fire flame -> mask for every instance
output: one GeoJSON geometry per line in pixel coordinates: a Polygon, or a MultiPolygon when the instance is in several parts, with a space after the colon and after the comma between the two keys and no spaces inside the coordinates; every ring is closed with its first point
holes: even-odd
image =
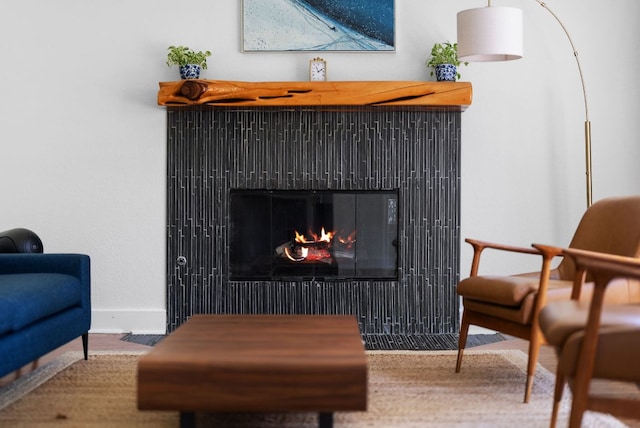
{"type": "Polygon", "coordinates": [[[312,238],[311,240],[307,240],[304,235],[302,235],[295,230],[295,242],[308,244],[320,242],[325,242],[330,243],[335,235],[335,232],[325,232],[325,228],[322,226],[320,236],[310,231],[312,238]]]}
{"type": "Polygon", "coordinates": [[[335,231],[331,231],[327,232],[322,226],[320,234],[315,233],[310,230],[308,234],[309,238],[295,230],[294,232],[295,236],[294,243],[303,245],[295,245],[290,248],[284,246],[284,254],[290,261],[299,262],[306,260],[313,261],[329,261],[333,258],[330,249],[335,238],[339,243],[348,248],[352,246],[355,241],[355,231],[345,237],[337,236],[335,231]]]}

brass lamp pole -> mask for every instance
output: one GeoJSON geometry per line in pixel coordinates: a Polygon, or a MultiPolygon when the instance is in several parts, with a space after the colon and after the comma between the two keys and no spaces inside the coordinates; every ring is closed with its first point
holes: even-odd
{"type": "Polygon", "coordinates": [[[581,82],[584,101],[585,117],[585,123],[584,127],[585,139],[586,171],[586,187],[587,207],[591,206],[592,202],[591,152],[591,123],[589,119],[589,115],[586,90],[583,74],[577,51],[570,35],[565,26],[554,12],[541,0],[534,0],[538,3],[551,14],[561,27],[566,35],[572,48],[574,56],[576,60],[581,82]]]}
{"type": "MultiPolygon", "coordinates": [[[[458,51],[459,59],[465,61],[502,61],[518,59],[522,57],[522,13],[520,9],[504,7],[491,7],[491,0],[488,0],[488,7],[466,10],[458,13],[457,29],[458,33],[458,51]]],[[[534,0],[551,14],[561,27],[569,41],[577,64],[583,92],[585,115],[585,123],[584,127],[585,137],[586,172],[586,187],[587,207],[591,206],[592,202],[591,132],[591,125],[589,117],[586,88],[582,70],[577,51],[568,31],[556,14],[542,0],[534,0]]]]}

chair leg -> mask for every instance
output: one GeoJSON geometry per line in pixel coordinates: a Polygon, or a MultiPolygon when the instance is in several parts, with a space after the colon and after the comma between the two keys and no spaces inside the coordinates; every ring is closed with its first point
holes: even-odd
{"type": "Polygon", "coordinates": [[[88,332],[82,335],[82,343],[83,347],[84,359],[87,360],[88,358],[88,332]]]}
{"type": "Polygon", "coordinates": [[[463,315],[459,335],[459,340],[457,358],[455,373],[459,373],[460,372],[463,355],[466,344],[468,333],[469,328],[469,324],[463,311],[463,315]]]}
{"type": "Polygon", "coordinates": [[[572,388],[571,388],[573,397],[571,407],[569,423],[569,428],[580,428],[584,413],[588,408],[590,382],[591,376],[580,376],[580,372],[577,372],[573,380],[572,388]]]}
{"type": "Polygon", "coordinates": [[[559,367],[558,368],[556,374],[556,382],[554,390],[554,398],[552,414],[550,425],[550,428],[555,428],[557,422],[557,418],[563,393],[565,382],[564,376],[559,367]]]}
{"type": "Polygon", "coordinates": [[[586,404],[582,405],[576,405],[575,400],[572,405],[570,416],[569,424],[569,428],[581,428],[581,422],[583,418],[584,414],[586,410],[586,404]]]}
{"type": "Polygon", "coordinates": [[[539,334],[535,331],[533,331],[530,338],[529,345],[529,352],[527,368],[527,379],[526,383],[524,399],[524,403],[528,403],[531,395],[532,387],[541,344],[541,339],[539,334]]]}

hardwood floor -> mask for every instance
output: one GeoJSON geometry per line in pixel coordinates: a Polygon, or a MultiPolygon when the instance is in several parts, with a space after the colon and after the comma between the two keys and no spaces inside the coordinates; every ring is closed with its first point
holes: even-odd
{"type": "MultiPolygon", "coordinates": [[[[93,351],[116,351],[139,350],[148,350],[150,347],[120,340],[124,335],[120,334],[89,334],[89,354],[93,351]]],[[[77,338],[76,340],[72,341],[39,359],[38,366],[42,365],[50,361],[67,352],[73,351],[82,352],[82,342],[81,338],[77,338]]],[[[0,388],[14,380],[17,375],[23,375],[34,368],[31,364],[22,368],[20,372],[7,375],[7,376],[0,378],[0,388]]]]}
{"type": "MultiPolygon", "coordinates": [[[[90,334],[89,343],[89,352],[94,351],[116,351],[139,350],[147,350],[152,349],[148,346],[142,345],[121,340],[122,334],[90,334]]],[[[605,392],[611,394],[616,394],[620,393],[631,394],[640,398],[640,391],[635,387],[608,382],[601,382],[594,386],[595,390],[599,392],[605,392]]],[[[516,349],[528,353],[528,342],[520,339],[509,339],[499,342],[475,347],[472,349],[492,349],[496,350],[507,349],[516,349]]],[[[77,351],[81,352],[82,348],[81,338],[78,338],[40,359],[39,364],[41,365],[56,358],[66,352],[71,351],[77,351]]],[[[555,354],[552,348],[548,346],[543,346],[540,353],[539,359],[539,363],[548,370],[555,374],[557,361],[555,354]]],[[[640,420],[620,419],[631,428],[640,428],[640,420]]],[[[0,379],[0,388],[11,382],[15,377],[13,374],[0,379]]],[[[22,372],[23,374],[30,370],[31,366],[26,366],[22,372]]]]}

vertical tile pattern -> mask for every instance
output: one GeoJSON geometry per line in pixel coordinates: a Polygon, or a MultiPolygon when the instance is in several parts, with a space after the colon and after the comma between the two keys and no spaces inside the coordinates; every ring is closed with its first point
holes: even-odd
{"type": "Polygon", "coordinates": [[[167,112],[167,288],[168,332],[172,331],[194,313],[353,314],[358,317],[362,334],[429,334],[458,332],[458,302],[454,288],[459,276],[460,178],[460,112],[406,110],[364,107],[358,110],[298,108],[233,109],[229,108],[170,108],[167,112]],[[230,189],[326,190],[399,190],[399,281],[229,281],[229,193],[230,189]]]}

